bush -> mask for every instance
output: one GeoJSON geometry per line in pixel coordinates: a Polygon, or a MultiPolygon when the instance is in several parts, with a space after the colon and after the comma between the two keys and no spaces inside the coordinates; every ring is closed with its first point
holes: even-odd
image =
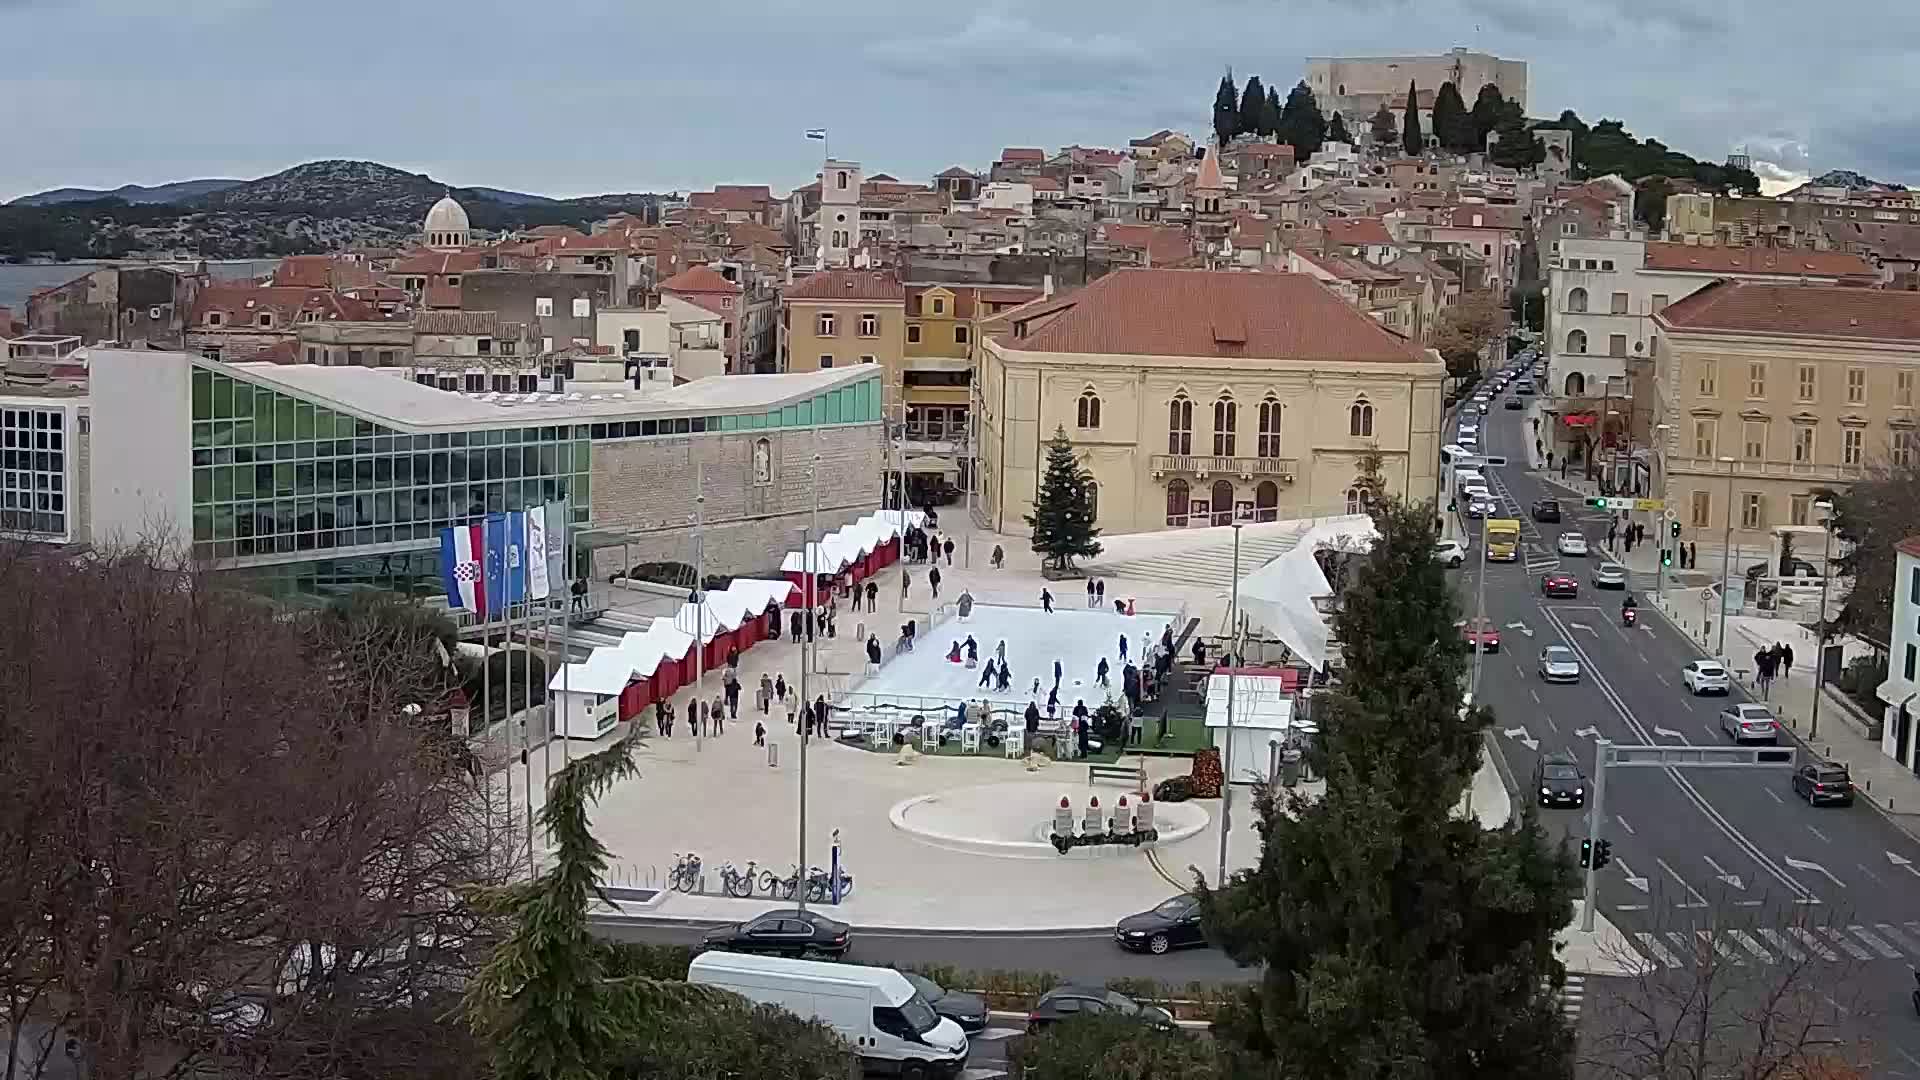
{"type": "Polygon", "coordinates": [[[1169,777],[1154,785],[1152,792],[1155,801],[1171,803],[1188,801],[1195,797],[1193,778],[1189,776],[1169,777]]]}
{"type": "Polygon", "coordinates": [[[1878,716],[1884,707],[1875,694],[1877,687],[1887,678],[1889,670],[1886,656],[1877,653],[1856,657],[1843,668],[1836,682],[1840,690],[1871,715],[1878,716]]]}
{"type": "Polygon", "coordinates": [[[1180,1031],[1163,1031],[1131,1017],[1105,1014],[1078,1016],[1053,1025],[1008,1047],[1009,1060],[1026,1080],[1081,1080],[1095,1076],[1104,1080],[1213,1080],[1224,1075],[1215,1043],[1180,1031]]]}

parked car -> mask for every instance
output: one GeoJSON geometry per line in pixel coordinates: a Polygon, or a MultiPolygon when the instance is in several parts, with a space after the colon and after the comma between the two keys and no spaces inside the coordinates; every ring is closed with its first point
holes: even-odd
{"type": "Polygon", "coordinates": [[[1041,996],[1029,1012],[1028,1031],[1033,1034],[1052,1024],[1076,1015],[1109,1013],[1139,1018],[1143,1022],[1168,1030],[1178,1028],[1170,1012],[1157,1006],[1143,1006],[1123,994],[1100,987],[1068,984],[1051,989],[1041,996]]]}
{"type": "Polygon", "coordinates": [[[1625,589],[1628,581],[1627,571],[1620,564],[1607,562],[1596,566],[1592,575],[1592,583],[1596,588],[1607,589],[1625,589]]]}
{"type": "Polygon", "coordinates": [[[1716,661],[1706,660],[1694,660],[1681,669],[1683,686],[1693,695],[1716,694],[1725,695],[1730,693],[1731,680],[1727,669],[1716,661]]]}
{"type": "Polygon", "coordinates": [[[1730,706],[1719,713],[1719,720],[1722,731],[1737,743],[1757,743],[1774,744],[1778,742],[1779,730],[1777,720],[1767,706],[1755,703],[1743,703],[1730,706]]]}
{"type": "Polygon", "coordinates": [[[1544,596],[1560,598],[1578,598],[1578,581],[1572,575],[1557,571],[1545,574],[1542,580],[1541,591],[1544,596]]]}
{"type": "Polygon", "coordinates": [[[1551,752],[1542,756],[1536,764],[1534,779],[1537,802],[1542,807],[1563,806],[1580,807],[1584,805],[1584,790],[1586,779],[1574,758],[1565,752],[1551,752]]]}
{"type": "Polygon", "coordinates": [[[826,917],[815,911],[792,908],[769,911],[751,920],[716,927],[706,932],[699,947],[703,950],[725,950],[731,952],[804,958],[816,956],[835,958],[843,957],[850,947],[850,925],[826,917]]]}
{"type": "Polygon", "coordinates": [[[1575,532],[1563,532],[1558,535],[1556,542],[1556,549],[1560,554],[1575,557],[1585,557],[1588,553],[1588,545],[1583,535],[1575,532]]]}
{"type": "Polygon", "coordinates": [[[1500,648],[1500,631],[1496,624],[1490,619],[1483,616],[1463,621],[1457,625],[1461,631],[1463,643],[1469,650],[1478,649],[1485,652],[1498,652],[1500,648]]]}
{"type": "Polygon", "coordinates": [[[1566,645],[1557,644],[1548,646],[1540,653],[1538,671],[1543,680],[1550,682],[1578,682],[1580,678],[1580,669],[1577,655],[1566,645]]]}
{"type": "Polygon", "coordinates": [[[939,1016],[951,1020],[969,1034],[984,1030],[987,1022],[987,1004],[981,997],[969,993],[950,991],[929,979],[913,973],[902,973],[939,1016]]]}
{"type": "Polygon", "coordinates": [[[1521,395],[1530,396],[1536,392],[1533,383],[1529,380],[1521,380],[1516,387],[1516,392],[1521,395]]]}
{"type": "Polygon", "coordinates": [[[1541,498],[1532,503],[1530,511],[1533,521],[1547,523],[1559,523],[1561,519],[1561,509],[1559,501],[1554,498],[1541,498]]]}
{"type": "Polygon", "coordinates": [[[1444,539],[1435,543],[1433,555],[1434,559],[1443,565],[1452,568],[1458,568],[1463,564],[1465,557],[1465,548],[1458,540],[1444,539]]]}
{"type": "Polygon", "coordinates": [[[1524,408],[1524,404],[1518,397],[1512,396],[1507,396],[1503,402],[1503,408],[1507,410],[1517,411],[1524,408]]]}
{"type": "Polygon", "coordinates": [[[1145,951],[1159,955],[1176,948],[1205,945],[1198,899],[1190,894],[1182,894],[1171,898],[1147,911],[1124,917],[1116,924],[1115,939],[1121,947],[1135,951],[1145,951]]]}
{"type": "Polygon", "coordinates": [[[1490,515],[1494,508],[1492,503],[1489,499],[1478,497],[1472,497],[1468,503],[1466,513],[1469,518],[1482,519],[1490,515]]]}
{"type": "Polygon", "coordinates": [[[1792,777],[1793,792],[1807,800],[1810,805],[1828,805],[1851,806],[1854,798],[1854,790],[1847,767],[1836,763],[1822,761],[1800,765],[1792,777]]]}

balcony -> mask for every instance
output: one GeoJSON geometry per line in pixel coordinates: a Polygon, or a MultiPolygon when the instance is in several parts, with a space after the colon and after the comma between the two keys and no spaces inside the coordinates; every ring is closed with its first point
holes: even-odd
{"type": "Polygon", "coordinates": [[[1726,477],[1730,468],[1734,477],[1758,477],[1770,479],[1793,479],[1842,482],[1858,481],[1865,473],[1865,465],[1740,459],[1730,464],[1707,458],[1668,456],[1667,467],[1671,473],[1685,472],[1726,477]]]}
{"type": "Polygon", "coordinates": [[[1237,456],[1170,455],[1156,454],[1151,456],[1151,467],[1155,480],[1169,474],[1183,474],[1203,478],[1215,475],[1233,475],[1245,480],[1270,477],[1289,483],[1293,482],[1297,469],[1297,461],[1293,459],[1237,456]]]}

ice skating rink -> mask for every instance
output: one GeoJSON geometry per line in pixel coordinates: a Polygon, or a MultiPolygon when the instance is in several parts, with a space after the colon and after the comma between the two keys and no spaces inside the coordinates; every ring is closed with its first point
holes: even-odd
{"type": "Polygon", "coordinates": [[[1057,604],[1051,614],[1036,608],[976,604],[967,620],[951,617],[921,635],[912,653],[894,654],[895,641],[882,640],[886,655],[880,669],[843,698],[842,704],[855,714],[877,708],[911,712],[951,711],[954,700],[987,700],[1016,715],[1032,700],[1044,709],[1056,658],[1062,663],[1059,714],[1070,714],[1076,700],[1084,699],[1089,709],[1099,707],[1109,691],[1097,685],[1097,666],[1102,656],[1108,660],[1112,697],[1120,698],[1122,661],[1119,652],[1121,635],[1127,636],[1128,658],[1138,666],[1145,652],[1176,619],[1172,614],[1142,613],[1131,616],[1071,604],[1084,602],[1070,596],[1067,607],[1057,604]],[[1006,692],[979,685],[981,672],[1003,639],[1013,678],[1006,692]],[[970,670],[964,662],[964,642],[969,635],[978,643],[978,665],[970,670]],[[963,642],[962,663],[951,663],[945,658],[954,642],[963,642]],[[1040,679],[1039,693],[1033,694],[1034,679],[1040,679]]]}

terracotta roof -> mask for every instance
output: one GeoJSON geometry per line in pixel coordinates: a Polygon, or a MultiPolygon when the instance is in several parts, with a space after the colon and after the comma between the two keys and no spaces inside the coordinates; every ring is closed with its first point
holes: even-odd
{"type": "Polygon", "coordinates": [[[783,299],[798,300],[898,301],[904,303],[905,289],[897,277],[890,271],[858,270],[826,270],[809,275],[784,291],[783,299]]]}
{"type": "Polygon", "coordinates": [[[1194,185],[1196,189],[1224,191],[1226,187],[1218,160],[1220,151],[1217,146],[1208,149],[1201,163],[1194,185]]]}
{"type": "Polygon", "coordinates": [[[1061,305],[1030,305],[1035,310],[1015,309],[1012,335],[1000,340],[1005,347],[1032,352],[1185,357],[1269,358],[1340,362],[1422,363],[1428,359],[1421,350],[1388,330],[1307,275],[1221,271],[1122,268],[1061,299],[1061,305]],[[1059,312],[1027,336],[1019,336],[1027,321],[1045,309],[1059,312]]]}
{"type": "Polygon", "coordinates": [[[1345,281],[1372,283],[1401,280],[1404,275],[1377,268],[1361,260],[1343,257],[1338,255],[1296,249],[1292,255],[1319,268],[1332,277],[1345,281]]]}
{"type": "Polygon", "coordinates": [[[422,302],[426,307],[436,309],[459,309],[462,303],[462,294],[458,286],[441,283],[429,283],[423,292],[422,302]]]}
{"type": "Polygon", "coordinates": [[[412,321],[413,332],[419,334],[499,337],[500,333],[500,322],[497,312],[489,311],[423,311],[414,313],[412,321]]]}
{"type": "Polygon", "coordinates": [[[283,258],[271,277],[274,285],[343,290],[368,286],[374,282],[373,274],[362,264],[325,255],[299,255],[283,258]]]}
{"type": "Polygon", "coordinates": [[[411,275],[460,273],[482,268],[484,261],[484,253],[477,251],[443,252],[419,250],[410,252],[396,260],[389,269],[387,273],[411,275]]]}
{"type": "Polygon", "coordinates": [[[1325,224],[1328,238],[1331,243],[1342,246],[1392,245],[1394,241],[1386,228],[1382,219],[1374,217],[1329,219],[1325,224]]]}
{"type": "Polygon", "coordinates": [[[1044,161],[1046,157],[1045,152],[1038,148],[1023,148],[1009,147],[1003,149],[999,161],[1004,162],[1039,163],[1044,161]]]}
{"type": "Polygon", "coordinates": [[[226,315],[225,328],[238,329],[257,328],[257,315],[264,310],[275,316],[271,330],[294,330],[302,313],[315,312],[321,321],[380,321],[386,318],[373,305],[322,289],[254,285],[250,284],[211,284],[203,288],[195,299],[190,320],[194,328],[205,329],[207,312],[218,311],[226,315]]]}
{"type": "Polygon", "coordinates": [[[1832,242],[1843,247],[1858,246],[1881,260],[1906,261],[1920,260],[1920,225],[1877,222],[1862,222],[1850,221],[1822,221],[1822,229],[1832,242]]]}
{"type": "Polygon", "coordinates": [[[1036,177],[1029,181],[1032,191],[1061,191],[1061,184],[1056,180],[1049,177],[1036,177]]]}
{"type": "Polygon", "coordinates": [[[1160,266],[1189,257],[1192,253],[1191,242],[1185,230],[1176,227],[1139,224],[1109,224],[1102,227],[1105,240],[1109,246],[1146,251],[1153,266],[1160,266]]]}
{"type": "Polygon", "coordinates": [[[1528,216],[1521,207],[1486,204],[1462,204],[1452,208],[1447,222],[1454,228],[1483,228],[1513,230],[1523,229],[1528,216]],[[1477,215],[1481,224],[1474,224],[1477,215]]]}
{"type": "Polygon", "coordinates": [[[1722,279],[1665,308],[1655,319],[1673,330],[1894,342],[1920,346],[1920,293],[1839,286],[1722,279]]]}
{"type": "Polygon", "coordinates": [[[658,287],[661,292],[683,293],[736,294],[741,293],[741,287],[707,265],[695,265],[660,282],[658,287]]]}
{"type": "Polygon", "coordinates": [[[1295,157],[1295,149],[1288,144],[1257,142],[1244,144],[1232,148],[1231,153],[1252,155],[1258,157],[1291,159],[1295,157]]]}
{"type": "Polygon", "coordinates": [[[688,203],[692,208],[752,213],[764,211],[771,200],[771,194],[766,187],[746,187],[730,185],[718,185],[712,192],[691,192],[688,197],[688,203]]]}
{"type": "Polygon", "coordinates": [[[1828,277],[1873,277],[1874,269],[1860,256],[1843,252],[1741,247],[1708,247],[1669,242],[1648,242],[1646,246],[1645,268],[1652,270],[1687,271],[1722,274],[1774,274],[1794,276],[1809,275],[1828,277]]]}

